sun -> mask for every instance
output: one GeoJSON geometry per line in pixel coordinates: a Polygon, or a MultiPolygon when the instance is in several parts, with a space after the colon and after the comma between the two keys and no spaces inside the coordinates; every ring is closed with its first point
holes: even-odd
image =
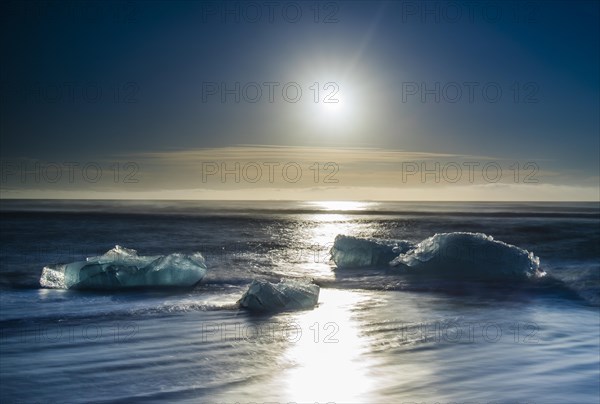
{"type": "Polygon", "coordinates": [[[314,128],[327,134],[342,133],[351,127],[352,123],[355,119],[353,115],[351,97],[349,97],[349,90],[341,86],[334,88],[333,86],[325,89],[318,100],[310,100],[307,118],[314,128]]]}
{"type": "Polygon", "coordinates": [[[327,142],[344,139],[361,139],[367,131],[377,129],[382,123],[374,118],[385,109],[378,94],[382,84],[378,74],[380,66],[374,65],[368,60],[362,60],[360,53],[338,53],[327,47],[317,47],[305,52],[299,52],[295,56],[286,59],[284,68],[289,71],[295,82],[300,83],[302,90],[301,102],[294,104],[294,108],[288,109],[295,125],[292,130],[297,137],[309,136],[313,142],[318,136],[318,141],[327,142]]]}
{"type": "Polygon", "coordinates": [[[343,115],[346,104],[340,94],[337,94],[328,99],[322,100],[319,104],[319,113],[325,117],[335,118],[337,116],[343,115]]]}

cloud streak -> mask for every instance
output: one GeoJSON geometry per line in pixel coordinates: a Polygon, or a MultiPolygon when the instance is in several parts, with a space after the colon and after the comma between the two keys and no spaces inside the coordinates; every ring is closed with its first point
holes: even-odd
{"type": "Polygon", "coordinates": [[[252,199],[419,200],[599,200],[598,177],[583,176],[576,171],[567,173],[552,169],[550,161],[518,161],[501,157],[369,148],[341,148],[262,145],[258,146],[241,145],[230,147],[123,154],[97,162],[35,162],[27,160],[22,166],[18,161],[2,162],[2,197],[113,199],[252,199]]]}

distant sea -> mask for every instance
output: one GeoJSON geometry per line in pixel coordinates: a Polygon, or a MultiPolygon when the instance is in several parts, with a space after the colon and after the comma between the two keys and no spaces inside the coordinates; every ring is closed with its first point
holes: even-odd
{"type": "Polygon", "coordinates": [[[0,200],[0,399],[1,403],[168,402],[213,403],[289,402],[304,403],[598,403],[600,398],[600,207],[598,203],[518,203],[346,202],[108,201],[0,200]],[[367,238],[408,240],[416,243],[439,232],[480,232],[535,253],[551,281],[540,284],[507,282],[482,283],[446,280],[413,279],[387,267],[338,271],[327,253],[338,233],[367,238]],[[201,252],[208,266],[207,276],[192,290],[79,291],[41,288],[39,281],[44,265],[73,262],[102,254],[117,245],[135,249],[141,255],[201,252]],[[259,315],[240,310],[235,304],[253,279],[277,281],[283,278],[312,279],[322,288],[316,309],[259,315]]]}

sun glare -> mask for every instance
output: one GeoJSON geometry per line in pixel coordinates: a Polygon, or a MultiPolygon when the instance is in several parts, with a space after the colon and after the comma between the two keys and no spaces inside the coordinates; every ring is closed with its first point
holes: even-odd
{"type": "Polygon", "coordinates": [[[369,202],[351,201],[315,201],[311,203],[317,207],[323,210],[330,211],[343,211],[366,210],[369,205],[369,202]]]}
{"type": "Polygon", "coordinates": [[[364,97],[364,85],[365,81],[360,74],[346,74],[341,67],[336,68],[335,62],[328,66],[323,61],[319,67],[306,66],[303,72],[298,75],[302,78],[302,82],[307,83],[303,99],[304,108],[297,109],[308,131],[331,136],[343,135],[356,132],[364,122],[366,111],[361,105],[364,97]]]}
{"type": "Polygon", "coordinates": [[[352,109],[352,104],[350,98],[347,93],[348,89],[340,90],[337,92],[330,92],[326,97],[322,97],[318,102],[312,103],[310,114],[315,124],[322,129],[326,129],[332,132],[348,128],[354,120],[352,109]]]}

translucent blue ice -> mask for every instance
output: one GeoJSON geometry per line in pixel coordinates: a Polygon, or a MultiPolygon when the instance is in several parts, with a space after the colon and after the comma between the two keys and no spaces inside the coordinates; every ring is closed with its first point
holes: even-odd
{"type": "Polygon", "coordinates": [[[455,232],[437,234],[422,241],[414,248],[392,260],[390,264],[410,272],[419,273],[433,273],[437,275],[453,277],[494,279],[517,278],[527,278],[544,276],[545,272],[539,269],[539,258],[532,253],[519,247],[495,240],[490,236],[480,233],[455,232]]]}
{"type": "Polygon", "coordinates": [[[138,256],[135,250],[125,248],[117,246],[101,256],[87,258],[87,260],[65,264],[51,265],[44,267],[40,280],[41,286],[51,288],[76,289],[98,289],[113,290],[125,288],[167,287],[190,287],[198,283],[206,275],[206,268],[203,256],[199,253],[188,255],[176,253],[165,256],[138,256]]]}
{"type": "Polygon", "coordinates": [[[320,287],[312,283],[289,280],[283,280],[279,283],[273,283],[262,280],[254,280],[238,302],[240,306],[249,310],[271,312],[285,310],[292,310],[307,309],[315,307],[318,301],[320,287]]]}
{"type": "Polygon", "coordinates": [[[409,241],[398,241],[382,240],[364,239],[342,235],[338,235],[335,239],[334,244],[330,251],[332,259],[338,268],[361,268],[383,266],[388,266],[389,262],[399,254],[407,251],[414,246],[409,241]]]}
{"type": "Polygon", "coordinates": [[[338,268],[361,268],[391,265],[408,273],[423,274],[456,278],[474,278],[485,279],[541,277],[546,273],[539,268],[539,258],[527,250],[496,240],[491,236],[480,233],[455,232],[453,233],[440,233],[426,239],[415,245],[405,241],[398,241],[363,239],[342,235],[338,235],[330,252],[333,260],[338,268]]]}

